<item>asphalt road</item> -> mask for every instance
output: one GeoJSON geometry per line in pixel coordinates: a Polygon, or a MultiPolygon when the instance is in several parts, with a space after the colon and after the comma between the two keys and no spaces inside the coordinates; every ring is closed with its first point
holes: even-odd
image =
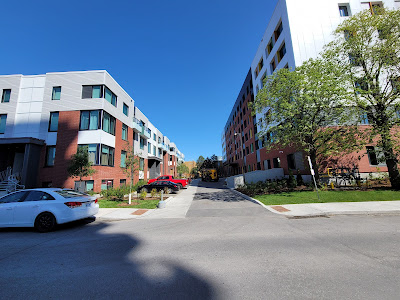
{"type": "Polygon", "coordinates": [[[0,229],[0,299],[231,299],[400,299],[400,216],[338,216],[327,218],[290,219],[271,213],[254,203],[241,199],[217,183],[201,183],[186,217],[182,219],[141,219],[107,222],[79,222],[60,227],[57,231],[42,235],[29,229],[0,229]]]}

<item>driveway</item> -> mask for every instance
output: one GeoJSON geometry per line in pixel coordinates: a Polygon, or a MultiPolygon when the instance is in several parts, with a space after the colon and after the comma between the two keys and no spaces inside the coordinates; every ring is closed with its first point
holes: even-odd
{"type": "Polygon", "coordinates": [[[270,212],[257,203],[248,200],[232,192],[224,185],[224,181],[220,180],[219,182],[207,182],[197,181],[193,184],[197,185],[197,189],[194,195],[193,201],[188,212],[185,216],[191,218],[196,217],[230,217],[253,216],[257,216],[271,214],[270,212]]]}

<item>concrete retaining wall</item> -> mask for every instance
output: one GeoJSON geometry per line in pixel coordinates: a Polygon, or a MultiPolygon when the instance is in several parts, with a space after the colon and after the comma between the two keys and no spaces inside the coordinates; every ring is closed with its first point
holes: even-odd
{"type": "Polygon", "coordinates": [[[284,173],[282,168],[273,168],[275,169],[271,169],[262,171],[260,170],[247,173],[243,175],[239,175],[226,178],[227,186],[230,188],[236,188],[241,185],[244,185],[245,181],[247,183],[255,183],[260,181],[273,180],[281,179],[285,177],[284,173]]]}

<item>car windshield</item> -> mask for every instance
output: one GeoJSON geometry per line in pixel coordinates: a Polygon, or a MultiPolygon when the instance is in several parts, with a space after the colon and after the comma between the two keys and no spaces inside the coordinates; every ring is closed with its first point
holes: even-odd
{"type": "Polygon", "coordinates": [[[69,198],[78,197],[87,196],[87,195],[76,191],[70,190],[57,190],[59,191],[54,191],[63,197],[65,198],[69,198]]]}

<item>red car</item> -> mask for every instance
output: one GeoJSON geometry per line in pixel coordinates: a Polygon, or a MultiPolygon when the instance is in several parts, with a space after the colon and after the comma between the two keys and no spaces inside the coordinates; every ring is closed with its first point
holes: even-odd
{"type": "Polygon", "coordinates": [[[174,179],[174,177],[170,175],[164,175],[159,177],[155,179],[151,179],[148,181],[148,185],[149,184],[156,181],[169,181],[177,184],[181,187],[180,188],[184,187],[188,184],[188,180],[186,179],[174,179]]]}

